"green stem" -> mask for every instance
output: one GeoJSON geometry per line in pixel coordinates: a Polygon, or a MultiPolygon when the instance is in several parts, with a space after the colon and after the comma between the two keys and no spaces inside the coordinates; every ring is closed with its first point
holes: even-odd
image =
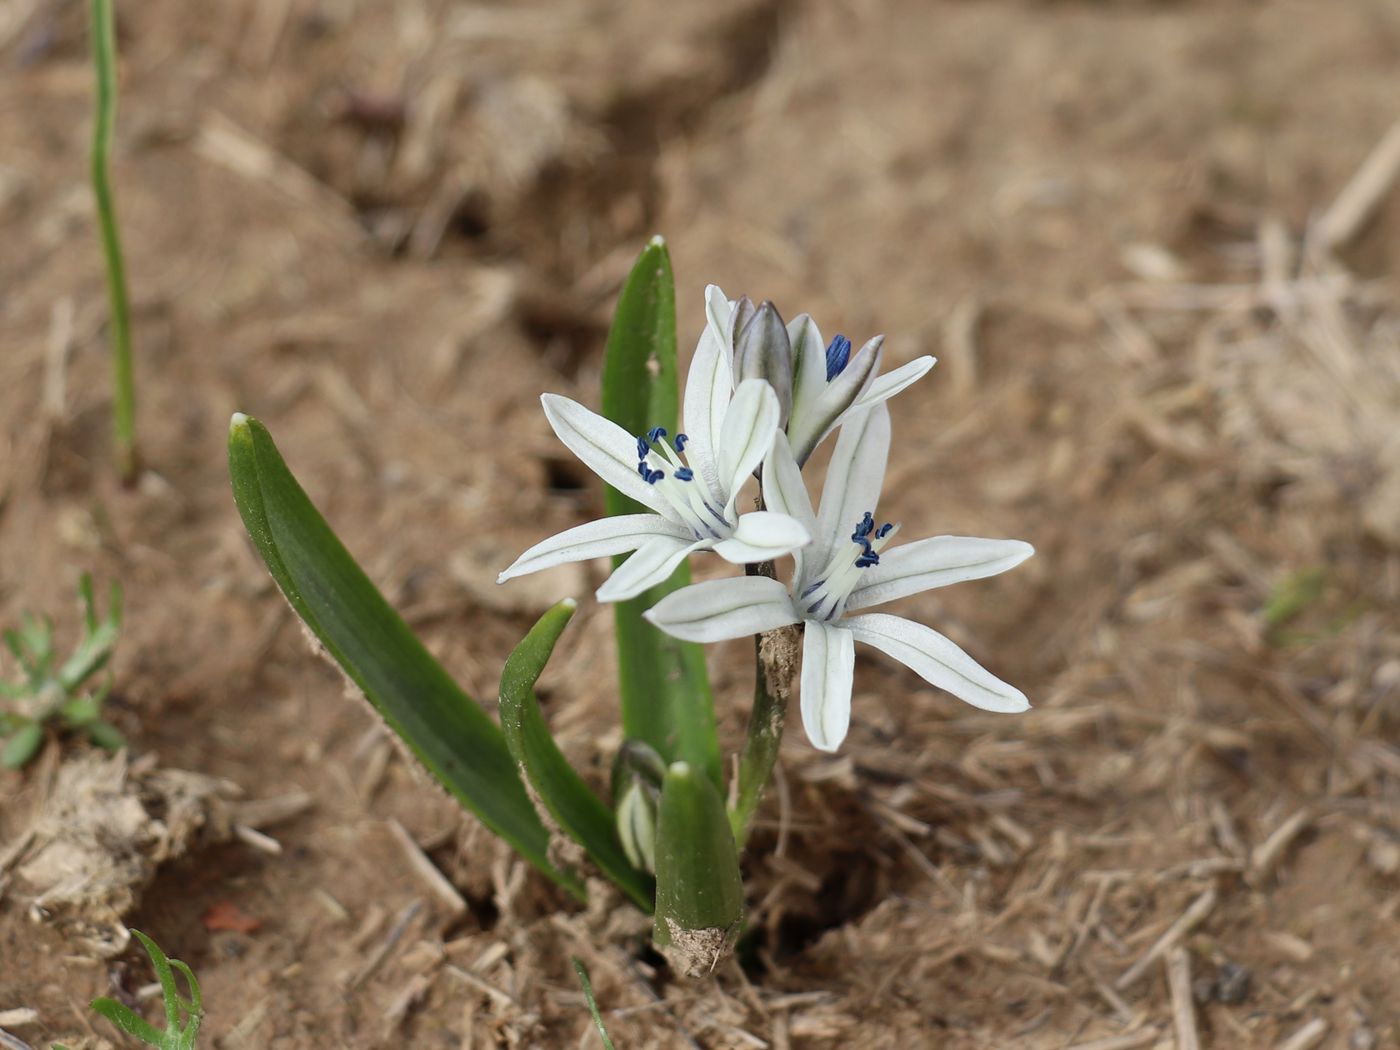
{"type": "MultiPolygon", "coordinates": [[[[753,820],[776,763],[785,726],[787,708],[791,693],[791,682],[797,657],[798,635],[794,627],[783,627],[759,635],[755,640],[755,683],[754,698],[744,746],[740,757],[737,781],[730,809],[730,821],[737,847],[742,852],[753,820]]],[[[747,566],[748,574],[774,578],[773,562],[747,566]]]]}
{"type": "Polygon", "coordinates": [[[131,345],[129,304],[123,259],[108,168],[111,140],[116,111],[115,24],[112,0],[91,0],[91,32],[96,79],[97,98],[91,157],[91,174],[102,241],[109,301],[114,389],[114,428],[118,470],[123,482],[134,482],[138,467],[135,428],[135,392],[131,345]]]}

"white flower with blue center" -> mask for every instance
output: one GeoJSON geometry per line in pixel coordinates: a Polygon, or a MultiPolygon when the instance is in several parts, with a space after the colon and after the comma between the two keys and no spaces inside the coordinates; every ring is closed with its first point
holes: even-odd
{"type": "Polygon", "coordinates": [[[706,401],[700,415],[692,420],[689,393],[685,405],[690,431],[670,436],[662,427],[634,437],[613,422],[566,397],[547,393],[541,398],[548,421],[559,439],[605,482],[655,512],[612,516],[567,530],[531,547],[498,577],[498,583],[560,564],[635,551],[596,592],[600,602],[629,600],[668,578],[689,554],[710,549],[734,564],[761,562],[788,554],[810,542],[810,532],[792,516],[768,510],[739,514],[737,503],[741,488],[767,456],[779,428],[779,399],[768,384],[755,378],[706,401]]]}
{"type": "Polygon", "coordinates": [[[947,584],[991,576],[1013,568],[1033,554],[1033,547],[1021,541],[949,536],[932,537],[887,550],[899,528],[892,524],[876,526],[873,514],[884,476],[890,441],[889,415],[885,405],[879,404],[845,420],[823,487],[819,516],[815,514],[786,436],[779,434],[763,469],[763,491],[768,506],[799,521],[816,538],[812,544],[794,552],[795,570],[789,585],[767,577],[751,576],[702,582],[673,592],[644,615],[649,621],[676,638],[711,643],[798,624],[805,625],[799,701],[805,730],[815,747],[836,751],[849,729],[855,641],[866,643],[905,664],[928,682],[985,711],[1018,712],[1030,707],[1024,694],[987,671],[947,637],[921,624],[885,613],[847,614],[947,584]]]}
{"type": "Polygon", "coordinates": [[[767,379],[778,394],[783,427],[797,465],[803,465],[816,447],[847,418],[886,401],[924,376],[937,361],[931,356],[924,355],[882,376],[880,372],[884,337],[878,334],[853,353],[851,340],[839,334],[826,344],[816,323],[805,313],[784,326],[770,302],[756,308],[746,299],[730,301],[717,285],[706,288],[707,329],[695,356],[707,358],[702,372],[711,374],[712,384],[727,378],[731,383],[756,377],[767,379]]]}

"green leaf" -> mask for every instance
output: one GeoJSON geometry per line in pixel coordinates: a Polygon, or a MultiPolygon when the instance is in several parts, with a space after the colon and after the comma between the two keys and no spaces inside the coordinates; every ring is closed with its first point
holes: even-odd
{"type": "Polygon", "coordinates": [[[656,847],[657,883],[654,940],[672,964],[688,977],[707,973],[731,951],[739,933],[743,916],[743,889],[736,848],[724,802],[712,782],[683,763],[674,763],[667,771],[662,787],[656,847]]]}
{"type": "MultiPolygon", "coordinates": [[[[623,729],[627,737],[644,740],[668,760],[684,760],[720,784],[721,770],[713,704],[701,646],[673,639],[642,619],[642,613],[690,580],[688,566],[682,565],[668,581],[631,600],[615,604],[623,729]]],[[[642,251],[623,288],[606,346],[602,396],[603,414],[634,435],[659,426],[676,433],[679,404],[674,286],[669,254],[658,236],[642,251]]],[[[605,495],[608,515],[644,512],[648,509],[609,487],[605,495]]]]}
{"type": "Polygon", "coordinates": [[[597,1005],[588,972],[581,960],[572,956],[571,961],[582,988],[585,1000],[605,1050],[615,1050],[614,1045],[607,1032],[597,1005]]]}
{"type": "Polygon", "coordinates": [[[454,682],[372,584],[307,497],[281,457],[267,429],[255,419],[234,415],[228,445],[234,497],[248,532],[292,608],[389,725],[442,785],[530,862],[582,901],[584,888],[574,876],[557,871],[547,858],[548,835],[528,798],[501,730],[454,682]]]}
{"type": "Polygon", "coordinates": [[[561,602],[545,613],[507,659],[500,683],[500,715],[509,750],[549,815],[561,831],[584,848],[600,870],[615,883],[644,911],[651,912],[654,892],[651,878],[630,863],[616,835],[612,813],[584,782],[557,747],[547,727],[533,689],[577,604],[572,599],[561,602]]]}
{"type": "Polygon", "coordinates": [[[80,583],[80,593],[83,602],[85,631],[82,641],[58,672],[58,678],[65,692],[71,692],[108,662],[116,645],[121,625],[122,592],[119,584],[113,582],[109,594],[109,610],[106,619],[99,621],[95,611],[91,576],[84,574],[80,583]]]}
{"type": "Polygon", "coordinates": [[[109,751],[118,751],[127,744],[124,735],[109,723],[100,719],[87,724],[82,727],[93,744],[109,751]]]}
{"type": "Polygon", "coordinates": [[[26,765],[34,756],[42,743],[44,736],[44,729],[41,723],[32,721],[22,725],[9,736],[0,752],[0,766],[9,769],[19,769],[26,765]]]}
{"type": "Polygon", "coordinates": [[[122,1031],[138,1038],[152,1046],[163,1047],[168,1045],[163,1033],[126,1006],[109,998],[98,998],[90,1004],[92,1009],[107,1019],[122,1031]]]}
{"type": "Polygon", "coordinates": [[[69,700],[63,704],[60,710],[60,714],[64,724],[69,728],[80,728],[85,727],[99,718],[101,711],[101,702],[96,696],[84,694],[69,700]]]}

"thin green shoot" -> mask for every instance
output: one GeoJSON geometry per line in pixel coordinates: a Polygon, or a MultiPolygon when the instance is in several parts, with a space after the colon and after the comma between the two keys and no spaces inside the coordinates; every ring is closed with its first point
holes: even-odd
{"type": "Polygon", "coordinates": [[[156,1028],[127,1006],[109,998],[98,998],[91,1003],[91,1008],[123,1031],[160,1050],[195,1050],[198,1031],[203,1018],[202,996],[197,979],[188,965],[178,960],[170,960],[153,940],[141,932],[133,930],[133,934],[142,944],[151,960],[161,987],[167,1027],[162,1031],[156,1028]],[[188,997],[181,995],[176,984],[175,970],[184,977],[189,993],[188,997]]]}
{"type": "Polygon", "coordinates": [[[91,175],[102,242],[110,313],[110,333],[114,390],[114,431],[118,472],[124,482],[133,483],[139,471],[135,427],[135,389],[130,328],[130,310],[124,264],[109,173],[109,162],[117,99],[115,19],[112,0],[91,0],[91,33],[96,81],[96,109],[91,152],[91,175]]]}
{"type": "Polygon", "coordinates": [[[35,756],[43,741],[47,724],[55,723],[70,731],[81,732],[96,745],[115,751],[126,744],[120,732],[102,717],[102,705],[110,685],[110,679],[89,690],[86,683],[106,667],[115,648],[121,628],[122,594],[120,586],[112,583],[105,618],[97,614],[91,577],[85,573],[78,586],[83,610],[83,634],[77,646],[63,663],[58,663],[51,621],[25,613],[19,626],[0,635],[20,668],[21,678],[12,682],[0,678],[0,700],[7,703],[0,711],[0,767],[21,768],[35,756]]]}
{"type": "Polygon", "coordinates": [[[615,1047],[605,1027],[596,1001],[588,972],[581,960],[576,957],[571,957],[571,961],[582,988],[586,1003],[605,1050],[615,1050],[615,1047]]]}

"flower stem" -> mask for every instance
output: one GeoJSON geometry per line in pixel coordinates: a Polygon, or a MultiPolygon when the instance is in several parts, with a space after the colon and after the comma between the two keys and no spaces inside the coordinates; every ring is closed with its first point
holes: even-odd
{"type": "Polygon", "coordinates": [[[91,175],[102,241],[109,301],[114,389],[114,428],[118,471],[123,482],[130,484],[135,481],[138,465],[135,431],[135,394],[130,329],[129,305],[123,260],[108,169],[108,161],[116,107],[115,26],[112,0],[91,0],[91,30],[97,94],[91,157],[91,175]]]}
{"type": "MultiPolygon", "coordinates": [[[[798,650],[798,633],[795,627],[788,626],[765,632],[755,639],[756,666],[754,700],[730,806],[730,821],[737,847],[742,851],[754,817],[770,778],[779,753],[798,650]]],[[[747,566],[747,574],[775,578],[773,562],[747,566]]]]}

